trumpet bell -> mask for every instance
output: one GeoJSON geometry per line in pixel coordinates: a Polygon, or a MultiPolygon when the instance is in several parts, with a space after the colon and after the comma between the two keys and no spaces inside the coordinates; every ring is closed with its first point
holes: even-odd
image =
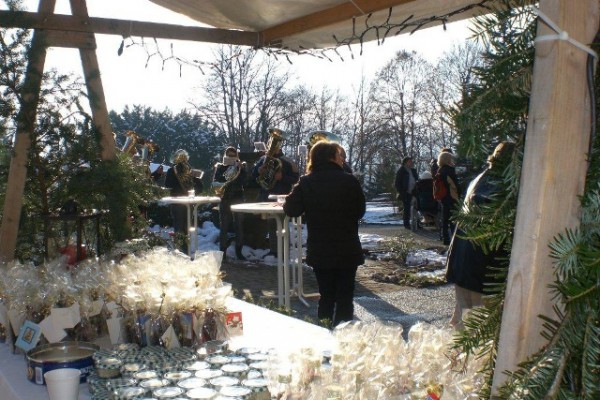
{"type": "Polygon", "coordinates": [[[305,142],[310,148],[315,144],[320,141],[326,140],[327,141],[341,143],[341,137],[331,132],[322,130],[317,130],[309,133],[306,138],[305,142]]]}

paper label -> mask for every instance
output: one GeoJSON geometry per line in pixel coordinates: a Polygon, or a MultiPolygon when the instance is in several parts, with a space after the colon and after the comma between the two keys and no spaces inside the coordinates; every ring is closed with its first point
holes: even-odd
{"type": "Polygon", "coordinates": [[[243,335],[243,329],[242,312],[231,312],[226,314],[225,325],[229,337],[239,336],[243,335]]]}
{"type": "Polygon", "coordinates": [[[8,312],[9,321],[13,331],[14,335],[16,336],[19,334],[21,327],[23,324],[26,318],[27,317],[23,314],[14,309],[9,309],[8,312]]]}
{"type": "Polygon", "coordinates": [[[93,302],[92,303],[87,316],[92,317],[100,314],[105,304],[103,300],[97,300],[93,302]]]}
{"type": "Polygon", "coordinates": [[[0,302],[0,324],[4,326],[7,330],[9,326],[9,322],[8,311],[6,307],[3,302],[0,302]]]}
{"type": "Polygon", "coordinates": [[[53,314],[47,317],[42,321],[41,321],[39,325],[43,334],[50,343],[54,343],[58,342],[64,338],[67,334],[65,330],[55,325],[53,314]]]}
{"type": "Polygon", "coordinates": [[[78,303],[76,303],[71,306],[66,308],[52,308],[51,311],[52,321],[57,329],[71,329],[79,323],[81,319],[80,308],[78,303]]]}
{"type": "Polygon", "coordinates": [[[37,344],[40,338],[41,334],[41,327],[38,325],[28,320],[22,324],[15,346],[20,348],[26,352],[34,348],[37,344]]]}
{"type": "Polygon", "coordinates": [[[117,344],[124,343],[126,335],[125,334],[125,328],[121,318],[112,318],[107,320],[107,323],[111,344],[117,344]]]}
{"type": "Polygon", "coordinates": [[[107,310],[111,313],[111,317],[114,318],[118,317],[118,305],[113,301],[106,303],[107,310]]]}
{"type": "Polygon", "coordinates": [[[180,346],[181,348],[180,343],[174,330],[172,325],[170,325],[165,332],[161,337],[161,339],[163,343],[165,348],[169,350],[175,348],[179,348],[180,346]]]}

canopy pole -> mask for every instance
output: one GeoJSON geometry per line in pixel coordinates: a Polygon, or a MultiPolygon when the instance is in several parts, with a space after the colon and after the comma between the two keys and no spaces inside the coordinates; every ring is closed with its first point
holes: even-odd
{"type": "MultiPolygon", "coordinates": [[[[586,160],[590,138],[591,105],[587,86],[586,65],[588,53],[564,40],[552,40],[536,43],[532,89],[514,236],[500,336],[498,354],[493,380],[493,394],[507,380],[504,370],[515,371],[518,364],[543,347],[547,342],[540,334],[543,325],[538,315],[556,317],[548,285],[554,281],[553,261],[549,256],[549,242],[566,228],[576,228],[580,222],[580,201],[578,197],[583,194],[587,167],[586,160]]],[[[598,0],[540,0],[540,10],[571,38],[583,44],[591,43],[598,29],[599,19],[598,0]]],[[[556,34],[540,19],[537,36],[556,34]]]]}
{"type": "MultiPolygon", "coordinates": [[[[28,61],[21,108],[17,117],[17,132],[15,137],[14,152],[11,160],[0,232],[0,263],[14,260],[27,171],[28,154],[31,146],[31,138],[34,131],[40,91],[46,56],[47,46],[66,47],[73,47],[73,43],[78,43],[94,126],[101,135],[101,157],[103,161],[116,159],[116,148],[105,99],[96,52],[96,41],[93,33],[86,34],[85,40],[81,40],[81,33],[70,33],[64,36],[58,36],[36,28],[33,35],[31,48],[28,54],[28,61]]],[[[88,17],[86,0],[70,0],[73,15],[88,17]]],[[[56,0],[40,0],[38,13],[53,14],[56,0]]]]}
{"type": "MultiPolygon", "coordinates": [[[[105,99],[98,61],[95,49],[96,45],[95,37],[93,33],[88,33],[88,42],[92,44],[92,48],[81,48],[79,49],[88,95],[93,121],[95,127],[101,135],[101,152],[102,160],[114,160],[116,157],[116,148],[105,99]]],[[[86,0],[70,0],[71,7],[73,15],[87,18],[88,14],[86,0]]]]}
{"type": "MultiPolygon", "coordinates": [[[[38,102],[46,56],[45,31],[36,29],[33,34],[31,47],[28,53],[28,64],[23,89],[21,107],[17,116],[17,127],[14,145],[14,152],[11,159],[1,225],[0,226],[0,262],[10,261],[14,258],[23,200],[24,189],[27,172],[28,155],[31,145],[31,137],[34,131],[38,102]]],[[[56,0],[40,0],[38,12],[50,14],[54,12],[56,0]]]]}

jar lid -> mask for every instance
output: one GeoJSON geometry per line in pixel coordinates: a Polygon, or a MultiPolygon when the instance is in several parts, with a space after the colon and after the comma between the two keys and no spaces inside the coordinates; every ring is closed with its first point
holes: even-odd
{"type": "Polygon", "coordinates": [[[162,387],[169,385],[169,381],[165,379],[155,378],[150,379],[144,380],[139,383],[139,386],[146,388],[152,389],[162,387]]]}
{"type": "Polygon", "coordinates": [[[219,393],[226,396],[235,397],[245,397],[251,394],[253,392],[248,388],[240,386],[229,386],[227,387],[222,387],[219,391],[219,393]]]}
{"type": "Polygon", "coordinates": [[[154,370],[143,370],[137,372],[133,374],[134,379],[144,380],[148,379],[157,378],[158,377],[158,373],[154,370]]]}
{"type": "Polygon", "coordinates": [[[198,387],[200,388],[195,388],[188,391],[187,392],[186,394],[189,399],[212,399],[217,393],[214,389],[203,387],[198,387]]]}
{"type": "Polygon", "coordinates": [[[201,378],[196,377],[192,377],[190,378],[184,379],[178,382],[177,385],[178,386],[182,388],[187,390],[199,387],[202,387],[206,385],[206,380],[201,378]]]}
{"type": "Polygon", "coordinates": [[[184,395],[184,390],[179,387],[169,386],[167,387],[163,387],[153,390],[153,396],[158,399],[170,399],[181,396],[183,393],[184,395]]]}
{"type": "Polygon", "coordinates": [[[222,376],[211,379],[210,379],[209,383],[213,386],[215,387],[234,386],[239,384],[239,379],[233,377],[227,376],[222,376]]]}
{"type": "Polygon", "coordinates": [[[219,369],[204,369],[206,370],[202,370],[196,371],[195,376],[201,378],[206,379],[210,379],[218,377],[223,375],[223,372],[219,369]]]}

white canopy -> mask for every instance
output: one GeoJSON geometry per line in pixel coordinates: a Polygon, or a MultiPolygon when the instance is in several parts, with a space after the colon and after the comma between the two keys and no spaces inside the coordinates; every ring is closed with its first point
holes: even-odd
{"type": "Polygon", "coordinates": [[[152,2],[212,27],[260,33],[256,46],[265,45],[298,50],[304,48],[328,48],[354,36],[353,44],[360,41],[359,36],[366,31],[363,41],[378,39],[378,32],[374,27],[379,27],[379,37],[386,35],[396,35],[400,29],[400,24],[407,25],[400,33],[408,33],[418,27],[426,27],[472,17],[498,1],[494,0],[370,0],[242,0],[151,0],[152,2]]]}

